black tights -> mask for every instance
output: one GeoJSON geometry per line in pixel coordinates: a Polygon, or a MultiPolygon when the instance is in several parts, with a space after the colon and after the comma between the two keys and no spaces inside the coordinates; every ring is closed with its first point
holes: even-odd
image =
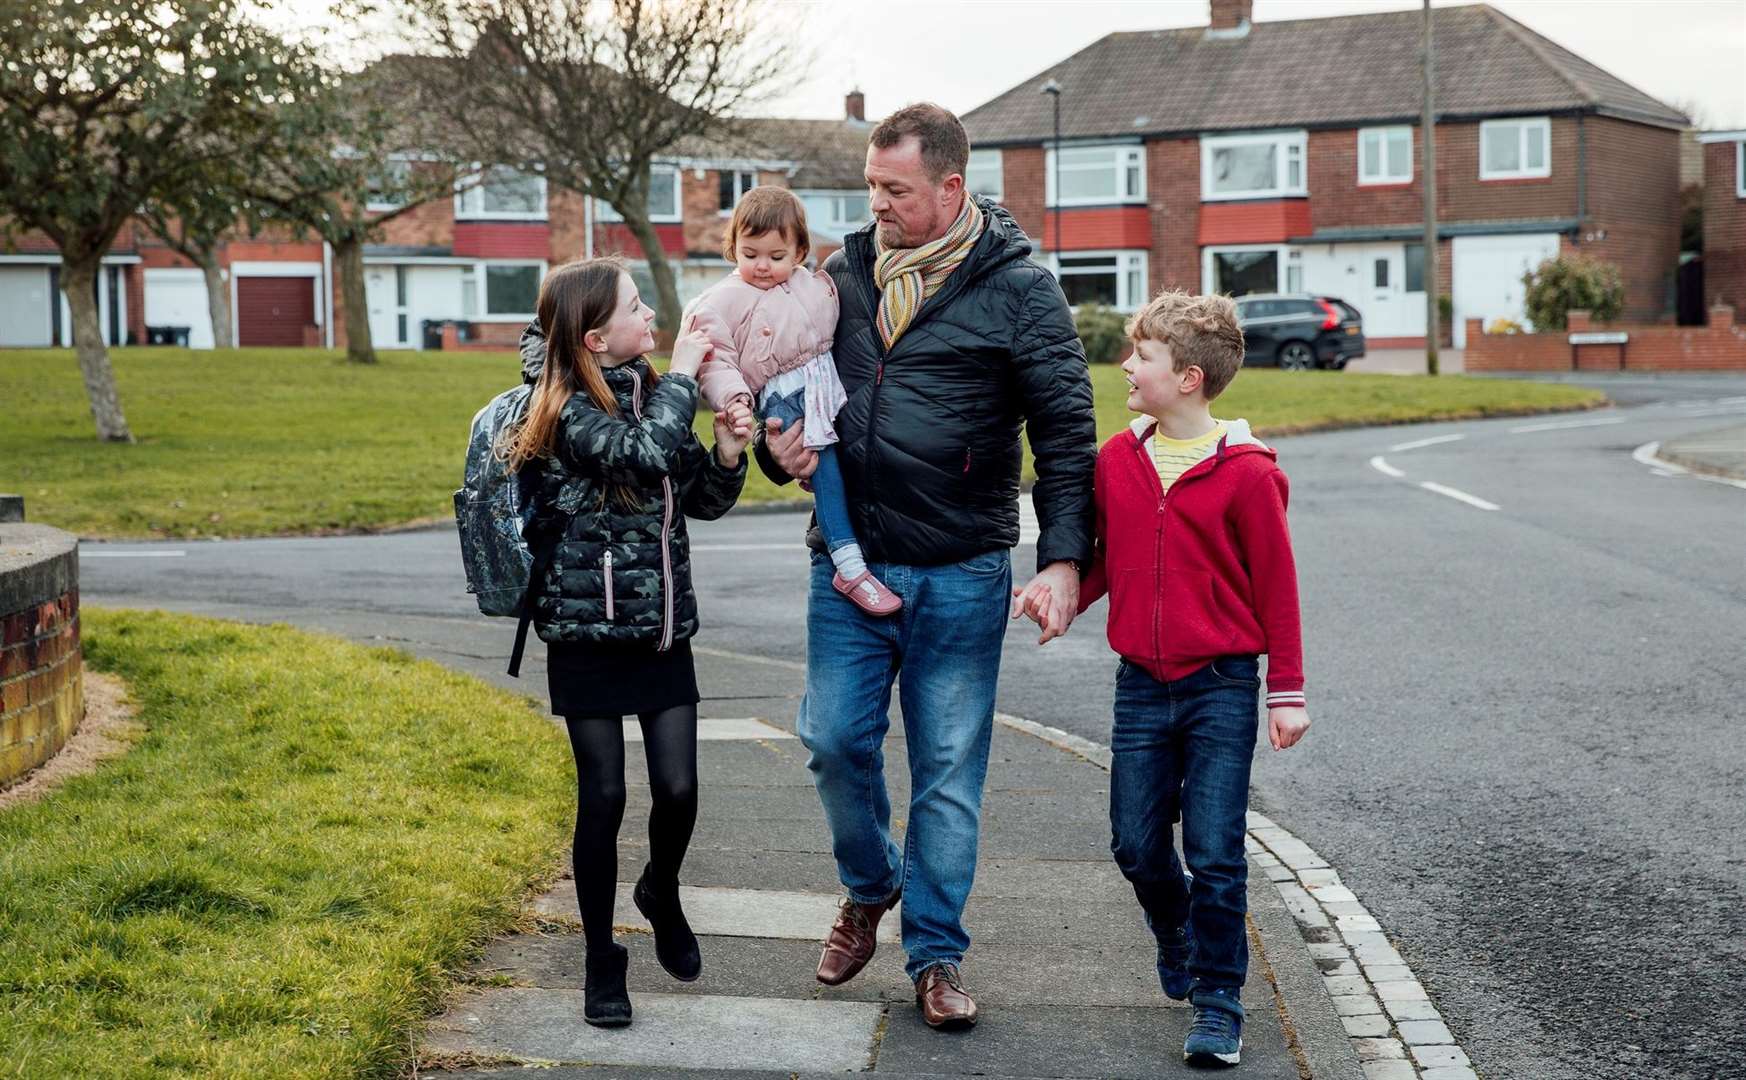
{"type": "MultiPolygon", "coordinates": [[[[601,952],[611,945],[617,874],[617,837],[626,802],[623,730],[620,718],[565,716],[577,768],[579,796],[573,851],[573,868],[588,951],[601,952]]],[[[692,834],[697,810],[696,750],[697,712],[693,704],[640,715],[653,804],[649,823],[650,861],[656,880],[675,883],[692,834]]]]}

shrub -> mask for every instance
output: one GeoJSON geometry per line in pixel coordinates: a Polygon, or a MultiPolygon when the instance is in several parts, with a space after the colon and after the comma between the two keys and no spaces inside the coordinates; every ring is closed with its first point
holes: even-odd
{"type": "Polygon", "coordinates": [[[1567,328],[1568,311],[1586,309],[1594,320],[1603,322],[1616,318],[1624,308],[1624,290],[1619,269],[1615,264],[1582,255],[1569,255],[1543,261],[1535,270],[1524,275],[1522,280],[1526,290],[1524,305],[1526,313],[1536,331],[1563,330],[1567,328]]]}
{"type": "Polygon", "coordinates": [[[1075,324],[1089,363],[1114,363],[1119,359],[1126,345],[1125,318],[1112,307],[1095,303],[1082,305],[1074,310],[1075,324]]]}

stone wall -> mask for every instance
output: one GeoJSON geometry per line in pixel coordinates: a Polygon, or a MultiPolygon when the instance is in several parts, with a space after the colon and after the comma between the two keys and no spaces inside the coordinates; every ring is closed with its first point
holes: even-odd
{"type": "Polygon", "coordinates": [[[23,524],[0,524],[0,788],[57,754],[84,716],[77,582],[77,541],[73,536],[51,527],[23,524]]]}

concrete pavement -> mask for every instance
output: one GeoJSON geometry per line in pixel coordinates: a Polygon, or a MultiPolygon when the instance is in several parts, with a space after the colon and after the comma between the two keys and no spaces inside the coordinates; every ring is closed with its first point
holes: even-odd
{"type": "Polygon", "coordinates": [[[1699,432],[1661,443],[1655,456],[1696,473],[1736,480],[1746,480],[1746,424],[1699,432]]]}

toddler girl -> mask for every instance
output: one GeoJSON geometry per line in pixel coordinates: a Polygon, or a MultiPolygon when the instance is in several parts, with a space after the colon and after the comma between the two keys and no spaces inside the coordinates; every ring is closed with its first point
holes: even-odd
{"type": "Polygon", "coordinates": [[[714,350],[700,371],[700,392],[711,408],[740,425],[749,422],[754,399],[761,414],[781,420],[785,427],[803,423],[805,446],[818,452],[818,465],[811,479],[817,521],[836,569],[833,586],[870,615],[889,615],[900,609],[902,601],[869,571],[850,521],[841,467],[836,456],[834,419],[847,398],[830,353],[838,314],[836,289],[827,274],[810,272],[802,264],[810,249],[804,206],[789,189],[762,185],[745,193],[735,210],[724,241],[724,256],[738,265],[735,272],[697,297],[685,310],[680,326],[706,333],[714,350]]]}

